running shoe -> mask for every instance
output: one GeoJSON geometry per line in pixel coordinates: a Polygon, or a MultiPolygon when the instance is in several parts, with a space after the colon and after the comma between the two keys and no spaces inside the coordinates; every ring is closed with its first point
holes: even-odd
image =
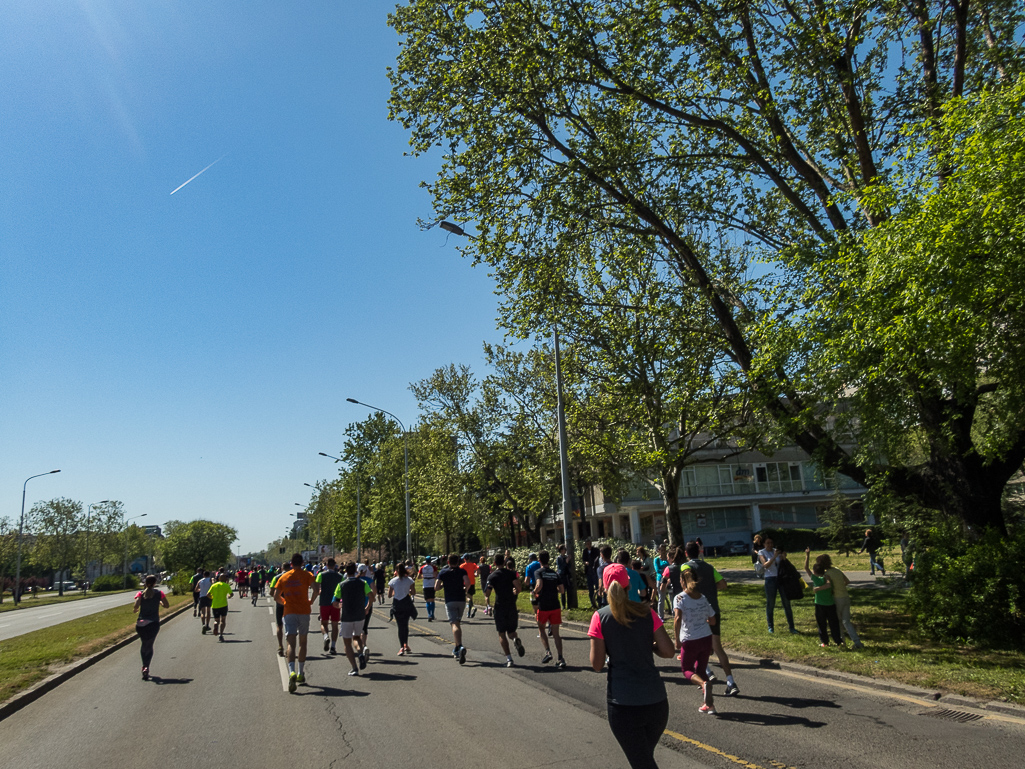
{"type": "Polygon", "coordinates": [[[330,648],[330,639],[326,637],[324,639],[323,646],[324,652],[328,652],[330,648]]]}
{"type": "Polygon", "coordinates": [[[820,647],[823,648],[828,648],[828,643],[820,643],[820,647]]]}
{"type": "Polygon", "coordinates": [[[465,664],[466,659],[467,651],[466,647],[461,646],[459,650],[459,658],[458,656],[459,664],[461,665],[465,664]]]}
{"type": "Polygon", "coordinates": [[[800,635],[800,631],[799,631],[795,628],[789,628],[789,633],[793,635],[800,635]]]}
{"type": "Polygon", "coordinates": [[[397,656],[404,656],[406,653],[405,648],[400,648],[400,649],[397,656]]]}
{"type": "Polygon", "coordinates": [[[284,648],[279,646],[278,651],[278,656],[280,657],[284,657],[284,648]]]}
{"type": "Polygon", "coordinates": [[[203,624],[201,632],[204,635],[208,633],[209,629],[210,628],[203,624]]]}
{"type": "Polygon", "coordinates": [[[547,632],[548,636],[549,637],[553,637],[553,631],[551,627],[549,627],[547,632]]]}
{"type": "Polygon", "coordinates": [[[149,680],[149,668],[147,667],[143,667],[142,670],[142,680],[147,681],[149,680]]]}
{"type": "Polygon", "coordinates": [[[725,691],[725,696],[734,696],[739,694],[739,687],[734,683],[727,683],[725,691]]]}
{"type": "Polygon", "coordinates": [[[507,659],[505,663],[505,668],[510,668],[514,667],[514,664],[512,659],[507,659]]]}
{"type": "Polygon", "coordinates": [[[521,640],[518,636],[514,640],[514,645],[516,649],[517,653],[519,657],[523,657],[525,654],[525,650],[521,640]]]}
{"type": "Polygon", "coordinates": [[[714,672],[708,671],[706,669],[706,680],[711,683],[717,681],[718,679],[714,672]]]}
{"type": "Polygon", "coordinates": [[[347,675],[351,677],[358,677],[359,675],[359,670],[355,668],[354,668],[349,671],[347,675]]]}
{"type": "Polygon", "coordinates": [[[224,642],[225,639],[224,638],[223,633],[222,633],[218,635],[219,639],[220,642],[224,642]]]}
{"type": "Polygon", "coordinates": [[[297,688],[297,674],[293,672],[289,674],[288,691],[291,693],[295,693],[297,688]]]}
{"type": "Polygon", "coordinates": [[[434,617],[432,616],[428,616],[428,622],[432,622],[434,621],[434,617]]]}
{"type": "Polygon", "coordinates": [[[360,654],[358,662],[360,670],[364,670],[367,666],[367,662],[366,651],[360,654]]]}
{"type": "Polygon", "coordinates": [[[336,648],[332,646],[329,650],[329,654],[333,655],[337,655],[338,653],[336,648]]]}
{"type": "Polygon", "coordinates": [[[304,674],[305,673],[298,673],[297,678],[297,683],[301,685],[305,685],[306,683],[306,678],[304,674]]]}
{"type": "Polygon", "coordinates": [[[545,652],[545,654],[541,661],[542,664],[545,664],[549,662],[554,658],[550,650],[545,652]]]}
{"type": "Polygon", "coordinates": [[[703,714],[712,715],[717,715],[717,712],[713,706],[703,704],[699,708],[699,712],[703,714]]]}
{"type": "Polygon", "coordinates": [[[472,606],[472,611],[470,615],[471,618],[475,616],[477,612],[477,608],[475,605],[473,608],[472,606]]]}
{"type": "Polygon", "coordinates": [[[407,655],[413,654],[410,647],[407,643],[404,647],[407,655]]]}
{"type": "Polygon", "coordinates": [[[560,657],[557,662],[556,664],[556,668],[561,670],[566,669],[567,665],[564,659],[560,657]]]}

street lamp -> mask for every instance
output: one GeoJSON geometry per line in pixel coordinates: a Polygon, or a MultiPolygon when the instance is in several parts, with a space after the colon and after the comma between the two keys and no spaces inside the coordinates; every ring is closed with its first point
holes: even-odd
{"type": "MultiPolygon", "coordinates": [[[[563,501],[563,521],[564,539],[567,550],[567,556],[570,560],[567,571],[569,582],[567,586],[568,598],[568,606],[575,609],[577,595],[572,582],[574,553],[573,534],[571,521],[572,505],[570,489],[568,453],[568,440],[565,419],[563,385],[560,355],[559,337],[557,324],[553,321],[552,325],[555,360],[557,395],[557,417],[559,436],[561,481],[563,501]]],[[[439,226],[447,232],[472,239],[474,238],[457,225],[443,220],[439,226]]]]}
{"type": "MultiPolygon", "coordinates": [[[[357,475],[356,480],[357,516],[357,561],[362,562],[361,535],[361,511],[359,479],[357,475]]],[[[336,460],[337,462],[341,462],[341,459],[319,451],[319,455],[336,460]]]]}
{"type": "Polygon", "coordinates": [[[122,511],[122,524],[124,543],[123,579],[123,587],[127,581],[127,559],[128,551],[127,528],[127,523],[145,516],[148,514],[141,514],[128,519],[124,519],[124,514],[122,511]]]}
{"type": "Polygon", "coordinates": [[[405,497],[406,533],[407,557],[412,557],[410,515],[409,473],[408,462],[408,434],[403,424],[399,418],[390,412],[380,408],[362,402],[352,398],[345,399],[351,403],[364,406],[371,409],[388,415],[395,419],[399,424],[403,432],[404,440],[404,475],[405,497]]]}
{"type": "Polygon", "coordinates": [[[16,565],[16,571],[14,587],[14,600],[15,604],[20,603],[20,572],[22,557],[22,541],[24,521],[24,514],[27,484],[29,480],[49,474],[62,472],[58,469],[32,476],[26,479],[23,485],[23,497],[22,501],[18,535],[18,549],[16,565]]]}
{"type": "Polygon", "coordinates": [[[102,502],[89,504],[87,510],[87,523],[85,549],[85,559],[83,596],[87,595],[89,583],[88,576],[89,552],[89,547],[91,523],[91,511],[93,507],[109,503],[109,500],[100,501],[102,502]]]}

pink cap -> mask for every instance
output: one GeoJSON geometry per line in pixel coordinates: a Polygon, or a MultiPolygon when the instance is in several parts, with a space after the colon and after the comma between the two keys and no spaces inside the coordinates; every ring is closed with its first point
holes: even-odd
{"type": "Polygon", "coordinates": [[[603,588],[608,590],[612,582],[618,582],[623,588],[629,588],[629,578],[626,567],[619,563],[606,566],[602,574],[603,588]]]}

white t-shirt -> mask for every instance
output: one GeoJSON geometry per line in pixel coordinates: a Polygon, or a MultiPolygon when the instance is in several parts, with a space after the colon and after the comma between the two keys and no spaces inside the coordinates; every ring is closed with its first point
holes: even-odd
{"type": "Polygon", "coordinates": [[[422,565],[420,571],[420,575],[422,578],[424,588],[435,588],[438,570],[432,563],[422,565]]]}
{"type": "MultiPolygon", "coordinates": [[[[778,576],[778,560],[772,562],[770,565],[765,567],[764,572],[764,577],[766,578],[778,576]]],[[[775,554],[773,550],[765,549],[758,551],[758,555],[763,557],[767,560],[772,559],[775,554]]]]}
{"type": "Polygon", "coordinates": [[[213,579],[206,577],[199,581],[199,594],[201,598],[208,596],[209,590],[213,583],[213,579]]]}
{"type": "Polygon", "coordinates": [[[394,600],[404,600],[410,593],[410,591],[414,584],[414,580],[408,577],[395,577],[388,582],[390,587],[394,589],[394,600]]]}
{"type": "Polygon", "coordinates": [[[681,592],[674,598],[673,605],[674,610],[680,610],[682,614],[682,620],[678,629],[680,642],[699,639],[712,635],[711,629],[706,620],[715,616],[715,611],[705,597],[693,598],[685,592],[681,592]]]}

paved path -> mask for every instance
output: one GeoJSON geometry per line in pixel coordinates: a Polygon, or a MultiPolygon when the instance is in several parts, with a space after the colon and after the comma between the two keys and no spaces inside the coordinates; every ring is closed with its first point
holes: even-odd
{"type": "MultiPolygon", "coordinates": [[[[870,572],[854,571],[844,572],[851,582],[851,588],[884,589],[892,589],[903,588],[908,585],[903,579],[903,572],[892,572],[888,570],[885,577],[878,572],[874,576],[870,572]]],[[[731,583],[746,584],[761,584],[765,581],[756,575],[754,568],[748,569],[720,569],[721,574],[731,583]]],[[[803,570],[803,558],[801,563],[797,564],[800,575],[807,581],[807,577],[803,570]]],[[[714,559],[707,562],[715,566],[714,559]]]]}
{"type": "Polygon", "coordinates": [[[0,614],[0,641],[47,627],[83,617],[111,608],[133,603],[136,591],[117,592],[117,593],[55,603],[40,606],[7,611],[0,614]]]}
{"type": "MultiPolygon", "coordinates": [[[[542,647],[534,628],[520,627],[528,653],[511,669],[504,668],[492,622],[481,614],[464,624],[464,642],[470,651],[464,667],[452,659],[447,623],[426,623],[423,607],[410,639],[413,657],[397,657],[396,629],[380,608],[371,621],[371,663],[359,678],[348,678],[345,657],[324,656],[317,632],[310,636],[309,684],[293,696],[284,692],[268,601],[231,600],[227,642],[203,635],[188,611],[163,626],[157,639],[152,682],[139,681],[138,645],[134,644],[111,655],[0,724],[3,763],[23,769],[48,769],[59,764],[87,767],[155,763],[166,769],[245,766],[358,767],[455,767],[500,765],[503,769],[623,767],[626,763],[604,720],[605,678],[587,667],[588,641],[581,628],[566,628],[567,671],[540,664],[542,647]],[[40,742],[38,724],[60,724],[40,742]]],[[[929,717],[945,706],[912,697],[743,664],[735,666],[741,696],[717,699],[719,718],[699,715],[697,687],[685,683],[674,661],[661,662],[670,700],[670,722],[657,758],[662,769],[730,768],[901,769],[920,766],[1016,767],[1025,751],[1025,723],[991,713],[969,724],[929,717]]]]}

